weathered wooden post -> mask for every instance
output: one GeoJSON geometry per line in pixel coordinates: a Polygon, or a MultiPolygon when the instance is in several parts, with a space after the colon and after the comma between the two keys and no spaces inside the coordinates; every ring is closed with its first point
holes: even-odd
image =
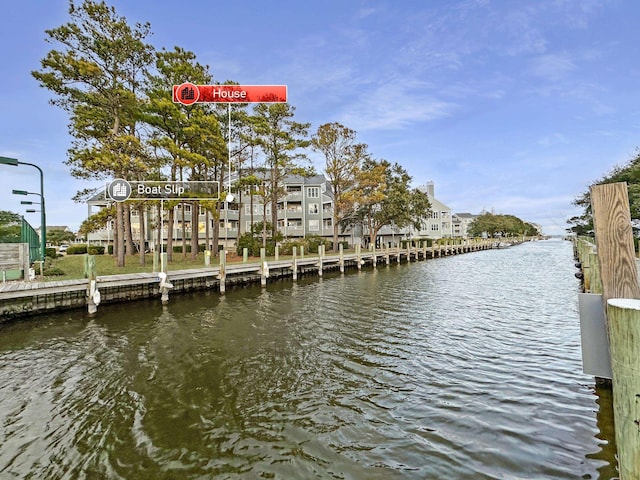
{"type": "Polygon", "coordinates": [[[276,245],[274,251],[275,261],[279,260],[279,247],[280,246],[276,245]]]}
{"type": "Polygon", "coordinates": [[[305,252],[304,251],[304,246],[301,245],[300,248],[300,255],[301,259],[304,259],[305,252]]]}
{"type": "Polygon", "coordinates": [[[345,269],[344,264],[344,248],[342,243],[340,243],[339,246],[339,268],[341,273],[344,273],[345,269]]]}
{"type": "Polygon", "coordinates": [[[640,300],[634,299],[610,299],[607,303],[608,328],[610,341],[611,362],[613,377],[613,392],[614,418],[620,478],[622,480],[635,480],[640,479],[640,377],[638,373],[640,366],[640,300]]]}
{"type": "Polygon", "coordinates": [[[209,265],[210,267],[211,259],[211,251],[209,250],[205,250],[204,253],[204,265],[208,267],[209,265]]]}
{"type": "Polygon", "coordinates": [[[266,261],[266,255],[265,248],[261,246],[260,250],[261,264],[260,262],[261,281],[261,285],[262,287],[266,287],[267,281],[268,275],[269,277],[269,269],[268,265],[266,261]]]}
{"type": "Polygon", "coordinates": [[[389,266],[390,264],[389,244],[385,244],[385,260],[386,266],[389,266]]]}
{"type": "Polygon", "coordinates": [[[627,188],[626,182],[619,182],[592,186],[590,190],[594,224],[594,229],[603,296],[605,302],[611,357],[614,418],[620,475],[621,480],[640,480],[640,375],[640,300],[640,289],[636,264],[627,188]]]}
{"type": "Polygon", "coordinates": [[[153,271],[154,273],[160,271],[158,270],[159,262],[159,252],[156,250],[154,250],[153,255],[153,271]]]}
{"type": "Polygon", "coordinates": [[[373,245],[372,251],[372,266],[374,269],[377,268],[377,253],[375,243],[373,245]]]}
{"type": "Polygon", "coordinates": [[[220,254],[219,261],[219,284],[220,294],[224,295],[226,290],[226,250],[222,249],[219,253],[220,254]]]}
{"type": "Polygon", "coordinates": [[[356,258],[357,268],[359,270],[361,270],[361,246],[360,244],[356,244],[355,247],[356,258]]]}
{"type": "Polygon", "coordinates": [[[248,261],[248,249],[249,248],[245,247],[243,249],[243,263],[247,263],[248,261]]]}
{"type": "Polygon", "coordinates": [[[596,253],[589,253],[590,275],[590,292],[596,294],[602,294],[602,282],[600,276],[600,272],[598,256],[596,253]]]}
{"type": "Polygon", "coordinates": [[[297,281],[297,247],[294,246],[292,249],[292,275],[293,281],[297,281]]]}
{"type": "Polygon", "coordinates": [[[88,282],[87,289],[87,299],[88,315],[94,315],[97,311],[97,307],[100,303],[100,293],[97,287],[97,279],[95,257],[94,255],[86,255],[85,259],[88,282]]]}
{"type": "Polygon", "coordinates": [[[318,264],[317,262],[318,269],[318,273],[319,277],[323,277],[323,261],[324,245],[319,245],[318,248],[318,264]]]}
{"type": "Polygon", "coordinates": [[[165,251],[161,256],[161,272],[159,272],[159,276],[160,282],[159,287],[161,295],[161,301],[163,305],[168,303],[169,299],[169,290],[173,288],[173,286],[168,280],[168,256],[165,251]]]}

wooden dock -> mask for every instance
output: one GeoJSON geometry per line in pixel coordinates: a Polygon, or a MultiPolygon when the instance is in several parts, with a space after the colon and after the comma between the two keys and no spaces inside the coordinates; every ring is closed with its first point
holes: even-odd
{"type": "MultiPolygon", "coordinates": [[[[314,274],[322,276],[323,272],[333,270],[343,272],[348,269],[375,268],[381,265],[385,266],[498,248],[498,244],[491,240],[465,240],[455,243],[448,243],[430,246],[425,242],[403,248],[372,249],[364,251],[357,247],[354,253],[325,253],[323,249],[313,256],[294,256],[276,260],[228,263],[222,260],[220,266],[193,269],[168,271],[165,284],[160,273],[138,273],[102,276],[96,276],[96,286],[100,293],[100,304],[147,298],[160,297],[162,285],[166,294],[168,287],[172,293],[217,288],[223,294],[227,285],[234,285],[259,282],[264,286],[269,281],[289,277],[295,280],[300,276],[314,274]]],[[[88,307],[89,288],[87,279],[45,282],[9,282],[0,284],[0,323],[17,318],[50,311],[88,307]]]]}

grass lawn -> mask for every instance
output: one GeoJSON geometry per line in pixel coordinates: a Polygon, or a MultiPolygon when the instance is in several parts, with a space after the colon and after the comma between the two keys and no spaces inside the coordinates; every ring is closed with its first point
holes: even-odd
{"type": "MultiPolygon", "coordinates": [[[[125,267],[117,267],[115,257],[106,254],[95,256],[96,262],[96,272],[98,276],[146,272],[153,272],[153,254],[147,254],[145,258],[145,266],[140,265],[139,255],[126,256],[125,267]]],[[[53,275],[44,277],[44,281],[79,279],[85,278],[84,261],[85,255],[65,255],[52,260],[47,269],[55,268],[61,270],[65,275],[53,275]]],[[[204,253],[199,253],[196,260],[192,261],[189,253],[185,259],[182,253],[174,253],[172,261],[169,265],[169,271],[186,269],[205,268],[204,253]]],[[[242,262],[242,256],[229,253],[227,257],[227,263],[233,263],[242,262]]],[[[216,267],[219,263],[219,258],[211,257],[210,266],[216,267]]],[[[249,257],[248,262],[258,262],[260,257],[249,257]]],[[[280,255],[279,259],[283,260],[292,257],[280,255]]],[[[275,257],[267,257],[267,261],[273,261],[275,257]]],[[[310,256],[315,256],[318,254],[306,254],[310,256]]],[[[327,252],[327,257],[333,253],[327,252]]],[[[36,268],[36,273],[39,273],[39,268],[36,268]]]]}

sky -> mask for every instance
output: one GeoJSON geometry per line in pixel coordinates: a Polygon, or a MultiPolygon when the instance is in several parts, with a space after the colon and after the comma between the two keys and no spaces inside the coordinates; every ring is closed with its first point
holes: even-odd
{"type": "MultiPolygon", "coordinates": [[[[367,144],[373,157],[400,163],[413,178],[413,187],[434,181],[436,197],[456,212],[479,213],[484,210],[513,215],[542,225],[545,234],[564,234],[567,218],[581,212],[571,201],[616,165],[623,165],[636,155],[640,140],[640,66],[638,59],[640,2],[633,0],[319,0],[234,0],[184,0],[176,3],[157,0],[108,0],[131,24],[149,22],[153,33],[148,41],[157,49],[179,46],[195,53],[198,62],[208,65],[215,81],[232,80],[245,85],[288,85],[288,98],[298,122],[311,122],[310,134],[324,123],[338,122],[358,132],[358,141],[367,144]]],[[[68,134],[69,117],[63,110],[48,104],[53,95],[30,76],[50,49],[59,47],[46,42],[46,30],[69,22],[67,0],[25,0],[4,11],[0,40],[1,77],[0,155],[39,165],[44,171],[47,224],[77,228],[87,216],[87,206],[71,200],[77,191],[102,184],[73,178],[64,162],[73,137],[68,134]]],[[[24,214],[34,228],[40,225],[39,213],[27,213],[12,189],[39,192],[39,174],[32,167],[0,165],[0,209],[24,214]]],[[[321,156],[308,152],[318,171],[324,169],[321,156]]]]}

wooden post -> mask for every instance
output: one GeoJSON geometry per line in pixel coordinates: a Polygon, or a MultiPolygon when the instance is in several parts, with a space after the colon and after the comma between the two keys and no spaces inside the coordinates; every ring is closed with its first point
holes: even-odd
{"type": "Polygon", "coordinates": [[[304,246],[300,246],[300,256],[303,260],[304,256],[304,246]]]}
{"type": "Polygon", "coordinates": [[[388,244],[385,244],[385,260],[386,266],[389,266],[390,264],[389,245],[388,244]]]}
{"type": "Polygon", "coordinates": [[[360,244],[356,244],[355,247],[356,258],[357,268],[359,270],[361,270],[361,246],[360,244]]]}
{"type": "Polygon", "coordinates": [[[319,277],[323,277],[323,257],[324,245],[319,245],[318,248],[318,273],[319,277]]]}
{"type": "Polygon", "coordinates": [[[276,245],[274,251],[275,251],[274,256],[275,254],[275,259],[276,261],[279,260],[279,247],[280,246],[276,245]]]}
{"type": "Polygon", "coordinates": [[[640,300],[632,299],[610,299],[607,303],[607,312],[609,331],[612,372],[615,433],[618,452],[618,465],[621,480],[640,480],[640,376],[638,372],[640,368],[640,300]]]}
{"type": "Polygon", "coordinates": [[[153,271],[154,273],[160,271],[158,270],[159,262],[159,252],[156,250],[154,250],[153,257],[153,271]]]}
{"type": "Polygon", "coordinates": [[[374,269],[377,268],[377,253],[376,249],[375,244],[373,244],[372,253],[372,266],[374,269]]]}
{"type": "Polygon", "coordinates": [[[268,265],[266,261],[266,257],[265,248],[261,246],[260,251],[260,255],[261,261],[260,265],[261,279],[261,285],[262,287],[266,287],[267,281],[267,279],[269,275],[268,265]]]}
{"type": "Polygon", "coordinates": [[[340,272],[343,273],[344,273],[345,269],[344,264],[344,248],[342,243],[340,243],[339,246],[339,264],[340,272]]]}
{"type": "Polygon", "coordinates": [[[96,314],[98,306],[100,302],[100,296],[97,287],[97,279],[95,257],[94,255],[86,255],[85,259],[88,282],[87,289],[87,300],[88,314],[92,315],[96,314]]]}
{"type": "Polygon", "coordinates": [[[604,301],[614,298],[640,299],[640,288],[636,264],[627,188],[624,182],[613,183],[591,186],[591,200],[594,223],[594,231],[600,267],[600,276],[602,281],[604,301]]]}
{"type": "Polygon", "coordinates": [[[220,294],[224,295],[226,290],[226,250],[222,249],[219,253],[220,254],[219,261],[219,282],[220,294]]]}
{"type": "Polygon", "coordinates": [[[297,247],[294,246],[292,249],[292,277],[294,281],[297,281],[297,247]]]}
{"type": "Polygon", "coordinates": [[[590,292],[596,294],[602,294],[602,282],[600,277],[600,273],[598,257],[597,253],[591,253],[587,256],[589,256],[590,271],[590,292]]]}
{"type": "Polygon", "coordinates": [[[245,247],[243,249],[243,263],[247,263],[248,259],[248,249],[249,248],[245,247]]]}
{"type": "Polygon", "coordinates": [[[640,375],[640,301],[640,291],[631,223],[627,186],[624,182],[591,186],[590,192],[600,276],[605,304],[611,356],[614,418],[620,475],[621,480],[640,480],[640,375]]]}
{"type": "Polygon", "coordinates": [[[211,260],[211,251],[209,250],[205,250],[204,253],[204,263],[206,267],[210,266],[211,260]]]}
{"type": "Polygon", "coordinates": [[[169,299],[169,291],[172,285],[167,283],[168,261],[168,255],[165,251],[161,256],[161,272],[164,275],[161,280],[160,287],[161,297],[161,301],[163,305],[168,303],[169,299]]]}

